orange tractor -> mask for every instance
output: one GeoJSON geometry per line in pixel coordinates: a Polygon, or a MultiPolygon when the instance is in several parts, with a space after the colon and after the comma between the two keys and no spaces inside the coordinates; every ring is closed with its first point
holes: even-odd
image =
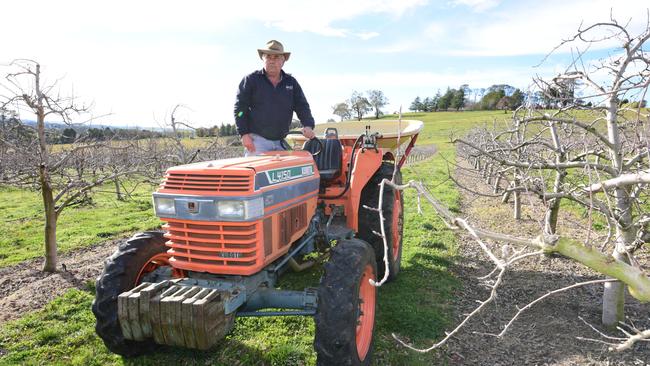
{"type": "MultiPolygon", "coordinates": [[[[381,235],[378,210],[379,184],[383,179],[401,181],[400,169],[414,144],[422,125],[420,121],[402,121],[400,134],[372,132],[369,126],[348,123],[346,132],[340,134],[336,128],[317,128],[316,132],[325,138],[306,141],[300,150],[273,152],[251,157],[203,162],[169,168],[160,187],[153,195],[155,214],[164,221],[163,232],[140,232],[124,243],[106,260],[104,270],[96,284],[96,297],[92,307],[96,320],[96,330],[110,351],[125,356],[135,356],[151,350],[157,344],[203,349],[210,349],[233,328],[235,317],[288,316],[315,316],[315,348],[319,364],[367,365],[371,358],[377,289],[369,282],[384,277],[384,239],[381,235]],[[304,257],[313,253],[329,256],[318,288],[292,292],[274,288],[279,276],[288,269],[300,271],[314,263],[304,257]],[[397,163],[393,151],[399,144],[408,142],[405,153],[397,163]]],[[[403,204],[401,192],[386,186],[383,199],[389,280],[399,274],[402,246],[403,204]]],[[[383,121],[375,125],[388,131],[397,129],[397,121],[383,121]]],[[[305,141],[300,135],[293,142],[305,141]]],[[[340,129],[347,124],[335,124],[340,129]]]]}

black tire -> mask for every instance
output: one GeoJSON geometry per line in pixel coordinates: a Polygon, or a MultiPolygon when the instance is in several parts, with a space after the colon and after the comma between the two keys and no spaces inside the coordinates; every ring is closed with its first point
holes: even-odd
{"type": "Polygon", "coordinates": [[[369,274],[376,279],[376,263],[373,250],[368,244],[358,239],[342,240],[332,249],[330,260],[325,265],[325,271],[318,290],[318,308],[315,318],[315,333],[314,346],[317,353],[317,365],[370,365],[374,340],[373,334],[375,318],[376,288],[368,283],[369,274]],[[359,341],[362,345],[358,348],[357,323],[363,331],[359,341]],[[365,302],[359,298],[365,295],[365,302]]]}
{"type": "Polygon", "coordinates": [[[96,281],[96,296],[92,305],[92,310],[96,318],[96,332],[111,352],[127,357],[132,357],[152,351],[156,346],[153,341],[136,341],[124,339],[119,324],[117,298],[119,294],[136,286],[136,280],[141,270],[154,256],[163,253],[167,250],[164,244],[166,240],[161,232],[145,232],[139,233],[120,245],[118,249],[105,261],[105,266],[103,271],[96,281]]]}
{"type": "MultiPolygon", "coordinates": [[[[364,208],[364,206],[376,208],[378,204],[380,189],[379,185],[383,178],[392,180],[394,168],[394,163],[384,162],[362,190],[359,211],[359,231],[357,236],[371,245],[375,252],[379,279],[383,278],[385,272],[384,253],[384,244],[382,238],[374,234],[381,232],[379,216],[378,212],[364,208]]],[[[389,186],[384,186],[383,213],[386,221],[385,230],[388,247],[389,276],[387,281],[391,281],[397,278],[401,267],[403,223],[403,198],[401,192],[395,190],[389,186]],[[398,201],[397,233],[399,238],[396,243],[397,249],[393,250],[395,243],[392,221],[395,213],[396,203],[398,201]]],[[[401,184],[402,180],[401,170],[397,170],[394,183],[401,184]]]]}

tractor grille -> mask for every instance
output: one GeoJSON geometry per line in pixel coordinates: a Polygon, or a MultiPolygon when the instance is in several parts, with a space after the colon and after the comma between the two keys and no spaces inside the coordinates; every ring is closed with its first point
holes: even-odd
{"type": "Polygon", "coordinates": [[[258,245],[261,241],[261,223],[229,223],[225,224],[195,223],[178,222],[172,219],[165,219],[168,223],[162,226],[166,232],[165,237],[169,240],[165,243],[170,249],[169,253],[174,257],[175,267],[214,273],[224,273],[245,274],[256,265],[262,254],[258,249],[258,245]]]}
{"type": "Polygon", "coordinates": [[[179,191],[219,192],[247,192],[253,188],[253,180],[251,176],[235,175],[223,175],[201,174],[191,173],[193,174],[176,173],[172,172],[167,174],[160,188],[179,191]]]}

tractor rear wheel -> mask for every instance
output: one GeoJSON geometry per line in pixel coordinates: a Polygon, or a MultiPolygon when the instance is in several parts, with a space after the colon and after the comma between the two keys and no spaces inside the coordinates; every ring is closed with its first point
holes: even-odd
{"type": "Polygon", "coordinates": [[[111,352],[128,357],[135,356],[149,352],[154,349],[155,345],[152,340],[142,342],[125,339],[122,334],[118,318],[118,294],[131,289],[143,281],[142,279],[160,267],[169,266],[169,256],[166,252],[165,239],[162,232],[144,232],[135,235],[124,243],[106,260],[104,269],[96,283],[96,296],[91,308],[96,318],[96,331],[107,347],[111,352]]]}
{"type": "MultiPolygon", "coordinates": [[[[381,233],[380,221],[378,212],[364,208],[364,206],[376,208],[379,202],[380,184],[383,179],[391,180],[394,169],[394,163],[384,162],[362,190],[359,211],[359,228],[358,237],[371,245],[374,250],[377,263],[378,275],[380,279],[385,275],[384,251],[384,244],[383,239],[374,233],[381,233]]],[[[389,272],[388,281],[394,280],[398,275],[401,267],[403,220],[403,199],[402,192],[386,185],[384,189],[382,208],[385,223],[384,227],[388,249],[388,258],[389,272]]],[[[402,184],[402,176],[399,169],[395,176],[395,184],[402,184]]]]}
{"type": "Polygon", "coordinates": [[[369,283],[369,279],[376,280],[376,263],[373,250],[367,243],[358,239],[342,240],[333,248],[318,290],[318,308],[315,318],[316,327],[314,345],[317,355],[317,365],[370,365],[373,342],[373,332],[375,320],[376,287],[369,283]]]}

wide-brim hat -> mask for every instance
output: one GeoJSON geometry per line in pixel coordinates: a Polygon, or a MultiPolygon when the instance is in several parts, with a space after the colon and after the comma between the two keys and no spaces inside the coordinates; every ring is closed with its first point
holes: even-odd
{"type": "Polygon", "coordinates": [[[283,46],[279,41],[275,40],[271,40],[266,43],[266,44],[264,48],[258,49],[258,53],[260,58],[262,58],[263,54],[280,54],[284,55],[285,61],[289,60],[290,52],[285,52],[283,46]]]}

